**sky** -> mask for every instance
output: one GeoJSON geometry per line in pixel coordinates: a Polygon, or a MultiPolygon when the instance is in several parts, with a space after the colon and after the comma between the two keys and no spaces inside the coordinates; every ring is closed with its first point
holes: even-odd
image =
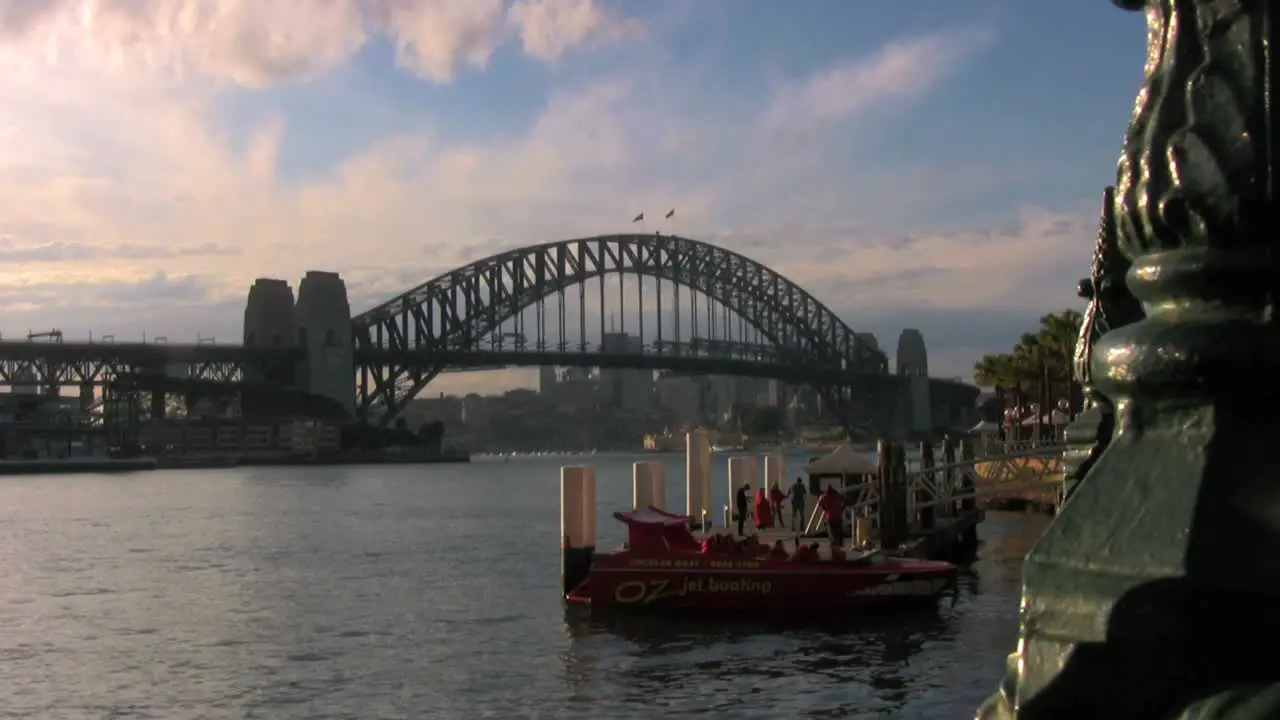
{"type": "MultiPolygon", "coordinates": [[[[357,313],[450,269],[503,249],[575,237],[633,230],[634,214],[677,216],[647,226],[742,251],[810,290],[856,330],[873,332],[890,351],[905,326],[924,332],[933,376],[970,376],[976,358],[1008,347],[1044,313],[1077,306],[1076,281],[1087,274],[1102,190],[1111,181],[1146,54],[1143,18],[1103,0],[1057,3],[1010,0],[286,0],[0,0],[0,330],[6,338],[56,326],[70,338],[166,336],[172,341],[239,341],[246,290],[258,276],[297,281],[308,268],[341,272],[357,313]]],[[[530,381],[527,370],[448,375],[432,391],[488,390],[530,381]]]]}

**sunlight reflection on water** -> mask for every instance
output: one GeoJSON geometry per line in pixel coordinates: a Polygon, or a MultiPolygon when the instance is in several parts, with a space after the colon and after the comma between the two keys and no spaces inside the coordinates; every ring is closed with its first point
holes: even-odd
{"type": "MultiPolygon", "coordinates": [[[[1037,517],[993,514],[983,528],[983,558],[965,578],[956,602],[924,616],[823,623],[811,618],[710,620],[602,617],[565,607],[559,598],[557,459],[455,466],[157,472],[126,476],[58,476],[0,479],[0,568],[6,580],[0,599],[0,704],[8,717],[55,718],[473,718],[652,717],[656,714],[772,718],[815,716],[922,718],[962,718],[994,687],[1016,633],[1018,562],[1047,520],[1037,517]]],[[[630,458],[598,456],[601,516],[630,502],[630,458]]],[[[684,501],[673,480],[672,505],[684,501]]],[[[669,476],[683,475],[675,459],[669,476]]]]}

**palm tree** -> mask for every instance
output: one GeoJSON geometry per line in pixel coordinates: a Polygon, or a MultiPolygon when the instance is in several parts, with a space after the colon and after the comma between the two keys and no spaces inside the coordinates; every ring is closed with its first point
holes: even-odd
{"type": "Polygon", "coordinates": [[[981,386],[994,388],[1004,407],[1006,394],[1011,396],[1013,406],[1022,409],[1028,397],[1036,397],[1039,409],[1037,414],[1041,416],[1055,404],[1057,399],[1065,396],[1073,408],[1078,406],[1078,392],[1072,376],[1074,350],[1081,321],[1080,313],[1070,309],[1059,312],[1047,314],[1040,318],[1040,326],[1036,332],[1023,334],[1011,352],[984,356],[974,366],[974,381],[981,386]]]}
{"type": "Polygon", "coordinates": [[[1011,393],[1015,407],[1022,404],[1022,389],[1017,361],[1011,353],[985,355],[974,366],[974,380],[980,386],[993,388],[1002,413],[1008,408],[1008,397],[1011,393]]]}
{"type": "Polygon", "coordinates": [[[1078,407],[1079,395],[1073,375],[1073,365],[1074,353],[1082,318],[1081,314],[1073,310],[1066,310],[1062,312],[1047,314],[1040,319],[1041,328],[1037,336],[1038,343],[1042,349],[1041,358],[1045,364],[1045,372],[1046,382],[1050,384],[1047,394],[1048,398],[1065,397],[1073,410],[1078,407]],[[1059,382],[1064,391],[1060,394],[1055,392],[1053,386],[1059,382]]]}
{"type": "Polygon", "coordinates": [[[974,365],[974,377],[976,384],[994,389],[998,392],[1012,388],[1015,383],[1014,378],[1014,364],[1012,355],[1005,353],[985,355],[974,365]]]}

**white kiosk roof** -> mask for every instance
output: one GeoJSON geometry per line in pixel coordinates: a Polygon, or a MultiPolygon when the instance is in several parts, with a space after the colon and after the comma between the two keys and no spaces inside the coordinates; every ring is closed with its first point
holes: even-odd
{"type": "Polygon", "coordinates": [[[828,455],[818,459],[805,466],[804,471],[811,475],[847,475],[877,472],[878,468],[875,459],[857,451],[847,442],[841,445],[828,455]]]}

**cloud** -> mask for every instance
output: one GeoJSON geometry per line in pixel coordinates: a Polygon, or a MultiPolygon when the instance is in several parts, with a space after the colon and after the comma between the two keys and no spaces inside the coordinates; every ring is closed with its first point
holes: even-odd
{"type": "Polygon", "coordinates": [[[150,260],[226,256],[237,255],[240,251],[236,248],[209,243],[191,247],[168,247],[156,245],[125,244],[113,245],[97,245],[75,242],[51,242],[34,245],[25,245],[14,241],[11,237],[0,235],[0,263],[54,263],[123,260],[150,260]]]}
{"type": "Polygon", "coordinates": [[[768,264],[785,276],[804,278],[804,286],[856,318],[859,307],[886,306],[895,308],[973,310],[1010,305],[1055,309],[1072,298],[1078,278],[1087,276],[1096,221],[1084,206],[1075,212],[1061,213],[1026,207],[1004,227],[888,235],[851,233],[807,246],[805,251],[772,252],[768,264]]]}
{"type": "MultiPolygon", "coordinates": [[[[908,321],[925,331],[963,342],[956,328],[991,325],[989,336],[1022,331],[1009,320],[1024,310],[1032,318],[1073,301],[1072,290],[1088,259],[1093,224],[1092,207],[1010,209],[1003,226],[931,224],[921,220],[971,197],[1004,192],[1022,169],[940,165],[916,158],[871,173],[847,161],[864,137],[856,131],[908,111],[991,42],[991,30],[965,27],[896,41],[739,96],[729,108],[683,68],[655,62],[557,84],[531,122],[492,133],[450,133],[428,112],[398,135],[372,137],[329,169],[284,173],[281,158],[299,123],[286,104],[248,128],[225,123],[227,90],[210,78],[253,87],[324,73],[376,38],[389,38],[401,63],[437,82],[457,78],[459,67],[483,67],[504,41],[518,40],[526,55],[546,62],[573,50],[635,37],[641,26],[590,2],[447,0],[430,4],[339,0],[280,3],[96,0],[91,24],[77,14],[84,3],[48,2],[41,13],[11,14],[24,3],[0,0],[0,46],[45,48],[37,62],[0,51],[0,172],[0,300],[7,330],[58,325],[71,336],[88,334],[238,337],[244,294],[256,276],[298,279],[308,268],[342,271],[357,312],[459,265],[504,249],[571,237],[640,229],[628,221],[641,210],[651,218],[647,232],[661,229],[722,244],[764,261],[816,293],[858,329],[873,330],[889,348],[908,321]],[[151,74],[111,71],[110,64],[152,67],[151,74]],[[670,224],[657,219],[672,206],[678,214],[670,224]]],[[[934,367],[955,371],[973,363],[958,355],[934,367]]]]}
{"type": "Polygon", "coordinates": [[[312,77],[341,65],[372,41],[383,37],[394,44],[401,66],[439,83],[451,81],[459,64],[482,69],[500,45],[516,38],[530,57],[550,62],[581,46],[635,36],[640,24],[598,6],[594,0],[517,0],[509,7],[501,0],[290,0],[286,3],[249,0],[0,0],[0,40],[28,55],[33,51],[49,65],[79,64],[130,73],[147,70],[184,79],[197,74],[251,88],[262,88],[292,79],[312,77]]]}
{"type": "Polygon", "coordinates": [[[9,337],[31,330],[63,329],[70,341],[113,334],[120,340],[160,335],[195,342],[197,333],[223,329],[222,338],[239,337],[239,328],[232,329],[228,310],[233,306],[242,311],[243,299],[220,296],[216,283],[197,275],[171,275],[157,273],[137,280],[119,280],[100,277],[70,275],[56,280],[6,282],[0,285],[0,311],[5,314],[4,336],[9,337]],[[199,328],[189,324],[192,314],[204,321],[199,328]]]}
{"type": "Polygon", "coordinates": [[[856,115],[921,98],[946,77],[961,68],[966,60],[995,39],[989,26],[973,26],[929,35],[908,38],[889,43],[867,58],[850,59],[801,80],[784,83],[764,117],[764,126],[771,131],[805,132],[824,124],[838,123],[856,115]]]}
{"type": "Polygon", "coordinates": [[[478,68],[485,66],[504,37],[505,30],[503,0],[447,0],[443,2],[408,4],[387,0],[376,7],[378,24],[395,43],[399,65],[439,82],[451,81],[458,62],[478,68]]]}
{"type": "Polygon", "coordinates": [[[571,49],[595,41],[619,41],[641,34],[644,25],[634,19],[626,19],[608,11],[592,0],[517,0],[509,10],[509,18],[519,29],[519,34],[525,53],[532,57],[547,61],[554,61],[571,49]]]}

